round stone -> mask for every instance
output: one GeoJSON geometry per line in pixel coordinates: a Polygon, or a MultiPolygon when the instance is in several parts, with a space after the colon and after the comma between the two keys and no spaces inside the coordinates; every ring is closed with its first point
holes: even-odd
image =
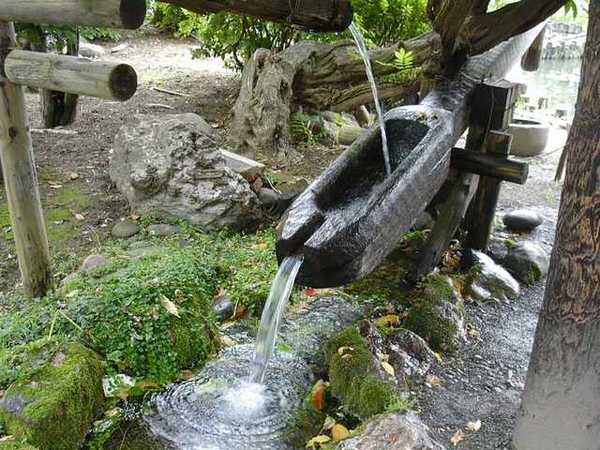
{"type": "Polygon", "coordinates": [[[503,219],[504,224],[509,230],[520,231],[531,231],[533,230],[543,223],[543,218],[537,213],[533,211],[524,209],[520,209],[511,212],[505,215],[503,219]]]}
{"type": "Polygon", "coordinates": [[[139,233],[140,227],[134,222],[130,220],[125,220],[116,224],[112,230],[112,234],[114,238],[124,239],[129,238],[139,233]]]}

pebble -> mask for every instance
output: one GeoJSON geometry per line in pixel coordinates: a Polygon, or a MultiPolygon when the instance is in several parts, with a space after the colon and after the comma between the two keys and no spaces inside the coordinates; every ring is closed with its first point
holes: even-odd
{"type": "Polygon", "coordinates": [[[180,232],[180,228],[178,226],[167,224],[154,224],[147,227],[147,231],[150,236],[157,237],[169,237],[180,232]]]}

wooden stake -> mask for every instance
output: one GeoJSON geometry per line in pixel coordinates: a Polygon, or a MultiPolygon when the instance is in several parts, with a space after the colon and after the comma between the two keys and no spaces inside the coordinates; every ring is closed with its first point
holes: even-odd
{"type": "Polygon", "coordinates": [[[119,101],[129,100],[137,90],[137,75],[134,69],[129,65],[109,62],[101,62],[70,56],[20,50],[14,50],[6,56],[5,65],[6,78],[16,84],[44,89],[119,101]]]}
{"type": "MultiPolygon", "coordinates": [[[[40,198],[37,176],[34,162],[31,138],[26,117],[24,95],[22,87],[14,84],[4,78],[4,72],[2,68],[0,82],[0,155],[8,204],[25,294],[30,297],[39,297],[45,295],[51,282],[50,259],[48,241],[40,198]]],[[[4,61],[9,49],[16,45],[16,38],[12,23],[0,22],[0,68],[4,67],[4,61]]]]}
{"type": "Polygon", "coordinates": [[[39,24],[78,25],[85,26],[136,29],[142,25],[146,14],[146,7],[145,0],[1,0],[0,5],[0,20],[39,24]]]}
{"type": "Polygon", "coordinates": [[[523,185],[527,181],[529,169],[529,165],[525,163],[514,161],[493,155],[484,154],[458,148],[452,149],[451,163],[451,167],[458,170],[494,178],[498,180],[511,182],[523,185]]]}

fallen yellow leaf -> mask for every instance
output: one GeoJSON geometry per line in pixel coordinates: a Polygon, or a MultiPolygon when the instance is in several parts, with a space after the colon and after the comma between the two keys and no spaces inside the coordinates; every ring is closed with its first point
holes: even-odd
{"type": "Polygon", "coordinates": [[[395,377],[395,370],[393,366],[387,362],[384,361],[380,363],[384,371],[393,377],[395,377]]]}
{"type": "Polygon", "coordinates": [[[317,449],[321,447],[321,444],[325,444],[331,441],[331,437],[324,435],[320,435],[311,439],[307,442],[306,447],[308,449],[317,449]]]}
{"type": "Polygon", "coordinates": [[[482,425],[481,419],[476,421],[471,421],[467,423],[466,428],[468,431],[475,432],[479,431],[482,425]]]}
{"type": "Polygon", "coordinates": [[[178,318],[180,318],[179,311],[178,307],[170,300],[165,296],[161,294],[160,299],[161,303],[168,313],[178,318]]]}
{"type": "Polygon", "coordinates": [[[344,425],[340,424],[336,424],[332,429],[331,431],[332,439],[335,441],[339,441],[347,438],[350,436],[350,432],[348,430],[344,425]]]}

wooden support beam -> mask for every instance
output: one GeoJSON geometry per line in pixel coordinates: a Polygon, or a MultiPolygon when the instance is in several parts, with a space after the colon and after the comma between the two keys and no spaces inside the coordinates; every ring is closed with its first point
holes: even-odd
{"type": "Polygon", "coordinates": [[[51,283],[50,258],[48,242],[38,186],[38,181],[34,161],[31,138],[26,116],[24,95],[22,87],[7,80],[2,69],[7,52],[17,44],[13,24],[0,21],[0,157],[16,248],[25,294],[30,297],[39,297],[45,295],[51,283]]]}
{"type": "Polygon", "coordinates": [[[0,20],[39,24],[76,25],[98,27],[105,27],[129,29],[137,29],[142,25],[146,14],[146,0],[1,0],[0,5],[0,20]]]}
{"type": "Polygon", "coordinates": [[[225,11],[241,15],[254,17],[268,20],[293,24],[315,31],[343,31],[351,24],[353,16],[352,6],[350,0],[215,0],[161,0],[164,2],[180,6],[190,11],[202,14],[225,11]]]}
{"type": "MultiPolygon", "coordinates": [[[[486,250],[488,246],[490,237],[492,233],[496,209],[498,201],[501,185],[501,181],[496,178],[486,177],[481,177],[477,193],[471,205],[468,222],[468,237],[465,244],[467,247],[479,250],[486,250]]],[[[505,158],[509,155],[512,142],[512,135],[496,131],[492,131],[488,134],[483,153],[505,158]]]]}
{"type": "Polygon", "coordinates": [[[514,161],[493,155],[484,154],[459,148],[452,149],[451,162],[451,167],[461,171],[468,172],[522,185],[526,183],[529,171],[529,165],[525,163],[514,161]]]}
{"type": "Polygon", "coordinates": [[[460,173],[452,184],[449,195],[441,206],[439,207],[440,213],[430,234],[427,240],[419,254],[414,271],[409,276],[409,281],[413,284],[417,282],[420,278],[430,273],[437,265],[440,261],[444,253],[448,248],[458,229],[464,218],[468,208],[476,192],[480,176],[469,173],[460,173]]]}
{"type": "Polygon", "coordinates": [[[83,95],[119,101],[125,101],[132,97],[137,89],[137,75],[134,69],[129,65],[109,62],[101,62],[70,56],[20,50],[13,50],[7,56],[5,62],[6,77],[13,83],[38,88],[64,92],[72,94],[83,95]]]}

